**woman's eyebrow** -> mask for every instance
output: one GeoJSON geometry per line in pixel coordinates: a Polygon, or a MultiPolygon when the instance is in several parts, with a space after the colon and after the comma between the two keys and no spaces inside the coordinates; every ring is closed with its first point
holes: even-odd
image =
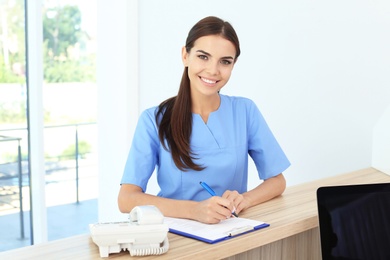
{"type": "Polygon", "coordinates": [[[202,50],[198,50],[195,52],[199,52],[207,56],[211,56],[212,55],[207,52],[202,50]]]}
{"type": "MultiPolygon", "coordinates": [[[[195,52],[199,52],[207,56],[211,56],[209,57],[213,56],[209,53],[205,51],[201,50],[198,50],[195,52]]],[[[230,59],[234,60],[235,59],[231,56],[224,56],[226,57],[221,57],[221,59],[230,59]]]]}

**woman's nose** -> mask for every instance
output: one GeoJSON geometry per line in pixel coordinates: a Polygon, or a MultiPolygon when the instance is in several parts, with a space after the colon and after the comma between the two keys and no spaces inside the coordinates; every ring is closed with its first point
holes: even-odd
{"type": "Polygon", "coordinates": [[[217,75],[219,72],[219,67],[217,62],[209,62],[207,68],[207,72],[211,75],[217,75]]]}

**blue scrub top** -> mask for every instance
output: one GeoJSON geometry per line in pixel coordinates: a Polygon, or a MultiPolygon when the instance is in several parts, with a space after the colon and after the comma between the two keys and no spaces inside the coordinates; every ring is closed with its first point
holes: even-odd
{"type": "Polygon", "coordinates": [[[207,168],[201,171],[190,170],[181,172],[175,165],[169,152],[164,149],[158,138],[158,129],[156,124],[155,117],[158,107],[149,108],[141,113],[135,132],[132,144],[125,167],[121,184],[133,184],[141,187],[145,192],[148,181],[157,166],[157,180],[161,190],[157,196],[175,199],[200,201],[210,198],[210,194],[200,186],[199,181],[205,182],[220,196],[227,190],[236,190],[240,193],[247,192],[248,166],[248,153],[254,162],[260,179],[265,180],[281,173],[289,167],[290,163],[268,126],[254,102],[246,98],[220,95],[221,100],[220,107],[209,115],[208,122],[204,123],[199,114],[193,114],[193,127],[190,141],[192,150],[197,158],[196,163],[207,168]]]}

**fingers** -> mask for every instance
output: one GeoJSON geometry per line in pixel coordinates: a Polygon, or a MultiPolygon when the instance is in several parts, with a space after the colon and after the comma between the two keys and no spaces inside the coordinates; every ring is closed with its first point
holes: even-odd
{"type": "Polygon", "coordinates": [[[215,213],[214,217],[218,219],[219,220],[223,220],[231,217],[232,209],[233,211],[233,206],[232,202],[224,198],[216,196],[210,198],[210,207],[211,213],[215,213]]]}
{"type": "Polygon", "coordinates": [[[222,220],[232,217],[233,212],[237,214],[249,207],[249,203],[242,194],[235,191],[226,190],[222,196],[223,197],[214,196],[204,201],[200,202],[200,206],[199,215],[197,218],[200,222],[213,224],[218,223],[222,220]]]}
{"type": "Polygon", "coordinates": [[[232,202],[225,198],[220,197],[216,196],[214,196],[209,199],[206,200],[199,203],[198,217],[197,218],[200,222],[214,224],[231,217],[233,206],[232,202]]]}
{"type": "Polygon", "coordinates": [[[234,210],[236,214],[240,213],[241,211],[247,208],[249,204],[248,203],[245,199],[243,195],[234,190],[235,191],[226,190],[222,196],[222,197],[227,199],[233,203],[233,210],[234,210]]]}

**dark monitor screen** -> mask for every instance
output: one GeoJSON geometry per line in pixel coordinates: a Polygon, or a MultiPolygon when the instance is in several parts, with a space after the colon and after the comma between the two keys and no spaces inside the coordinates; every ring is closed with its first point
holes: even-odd
{"type": "Polygon", "coordinates": [[[331,259],[357,259],[361,260],[365,259],[390,260],[390,183],[381,183],[379,184],[369,184],[320,187],[317,191],[317,201],[322,257],[324,260],[331,259]]]}

